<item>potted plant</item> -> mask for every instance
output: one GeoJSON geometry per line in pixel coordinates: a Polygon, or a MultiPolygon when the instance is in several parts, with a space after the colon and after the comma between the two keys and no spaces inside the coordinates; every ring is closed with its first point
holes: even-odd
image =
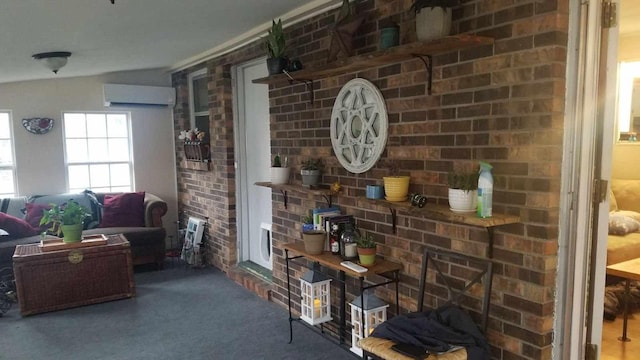
{"type": "Polygon", "coordinates": [[[271,75],[282,73],[282,70],[287,68],[287,60],[284,56],[284,52],[286,47],[282,24],[281,19],[279,19],[277,23],[272,19],[272,26],[265,39],[267,50],[269,57],[267,60],[268,73],[271,75]]]}
{"type": "Polygon", "coordinates": [[[325,240],[327,239],[327,235],[325,231],[319,230],[310,230],[308,231],[303,231],[302,235],[306,253],[312,255],[318,255],[323,253],[325,246],[325,240]]]}
{"type": "Polygon", "coordinates": [[[451,19],[452,13],[451,8],[459,4],[459,0],[414,0],[411,9],[415,11],[416,27],[416,33],[418,40],[425,41],[443,37],[450,35],[451,25],[451,19]]]}
{"type": "Polygon", "coordinates": [[[403,176],[397,175],[398,170],[397,168],[397,164],[390,159],[390,176],[383,177],[383,183],[385,194],[385,198],[387,201],[396,202],[407,201],[410,180],[410,176],[403,176]]]}
{"type": "Polygon", "coordinates": [[[285,156],[284,163],[281,159],[279,154],[274,157],[274,159],[270,171],[271,179],[271,183],[276,185],[281,184],[287,184],[289,178],[290,170],[288,167],[288,160],[285,156]]]}
{"type": "Polygon", "coordinates": [[[448,174],[448,194],[450,209],[455,212],[475,212],[477,204],[477,193],[478,179],[479,175],[477,171],[467,172],[462,171],[462,172],[453,171],[448,174]]]}
{"type": "Polygon", "coordinates": [[[43,216],[40,221],[40,225],[44,225],[51,224],[49,231],[55,232],[59,237],[62,232],[63,236],[63,241],[66,243],[72,243],[82,241],[83,222],[85,218],[90,216],[90,214],[85,207],[73,200],[70,200],[61,206],[53,203],[50,204],[51,208],[43,211],[43,216]]]}
{"type": "Polygon", "coordinates": [[[377,242],[376,243],[371,234],[365,232],[364,235],[358,236],[356,240],[357,246],[357,250],[360,264],[364,266],[370,266],[375,263],[377,242]]]}
{"type": "Polygon", "coordinates": [[[311,231],[314,230],[313,217],[308,213],[302,216],[302,223],[303,223],[302,227],[302,231],[305,232],[311,231]]]}
{"type": "Polygon", "coordinates": [[[312,186],[316,186],[319,182],[320,177],[323,166],[321,159],[309,159],[302,163],[301,169],[302,181],[302,185],[308,187],[312,186]]]}

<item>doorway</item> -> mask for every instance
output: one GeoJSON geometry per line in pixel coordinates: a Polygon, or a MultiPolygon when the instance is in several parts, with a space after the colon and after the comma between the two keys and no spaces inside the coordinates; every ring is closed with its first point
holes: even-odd
{"type": "Polygon", "coordinates": [[[270,154],[269,104],[268,85],[254,84],[252,80],[267,76],[266,58],[262,58],[235,66],[232,70],[234,78],[234,120],[236,171],[237,208],[238,262],[250,262],[268,270],[272,270],[272,245],[271,232],[272,212],[271,189],[253,185],[269,178],[270,154]]]}

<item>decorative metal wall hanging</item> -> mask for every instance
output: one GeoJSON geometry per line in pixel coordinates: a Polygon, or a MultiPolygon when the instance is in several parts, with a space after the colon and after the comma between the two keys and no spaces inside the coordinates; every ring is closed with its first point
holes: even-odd
{"type": "Polygon", "coordinates": [[[386,144],[388,131],[388,120],[386,106],[381,92],[375,85],[365,79],[357,78],[346,83],[337,96],[332,110],[330,134],[333,148],[338,160],[345,169],[353,173],[361,173],[365,172],[373,167],[383,152],[386,144]]]}
{"type": "Polygon", "coordinates": [[[52,128],[54,123],[54,120],[50,118],[32,118],[28,119],[22,119],[22,124],[25,129],[29,132],[35,134],[45,134],[49,132],[52,128]]]}

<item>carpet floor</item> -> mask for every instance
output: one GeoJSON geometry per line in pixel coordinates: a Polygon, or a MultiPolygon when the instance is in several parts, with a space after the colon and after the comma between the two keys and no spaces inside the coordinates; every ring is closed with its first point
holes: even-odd
{"type": "Polygon", "coordinates": [[[135,273],[136,297],[132,298],[25,317],[21,317],[17,303],[0,319],[0,360],[64,359],[69,360],[138,359],[354,359],[355,356],[324,337],[299,324],[293,324],[294,334],[292,344],[287,344],[289,337],[288,317],[286,309],[262,299],[232,281],[222,272],[214,268],[192,269],[179,265],[173,265],[163,270],[135,273]]]}

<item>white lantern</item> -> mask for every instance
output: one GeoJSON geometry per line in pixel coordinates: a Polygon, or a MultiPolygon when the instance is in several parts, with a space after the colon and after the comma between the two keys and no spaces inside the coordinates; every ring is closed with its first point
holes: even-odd
{"type": "Polygon", "coordinates": [[[358,345],[358,341],[369,336],[377,326],[387,320],[387,308],[389,305],[384,303],[382,300],[365,290],[364,294],[358,297],[350,303],[352,331],[352,346],[350,350],[362,357],[362,350],[358,345]]]}
{"type": "Polygon", "coordinates": [[[318,271],[310,270],[302,276],[300,280],[301,294],[301,319],[311,325],[315,325],[332,320],[331,313],[330,279],[325,275],[318,271]]]}

